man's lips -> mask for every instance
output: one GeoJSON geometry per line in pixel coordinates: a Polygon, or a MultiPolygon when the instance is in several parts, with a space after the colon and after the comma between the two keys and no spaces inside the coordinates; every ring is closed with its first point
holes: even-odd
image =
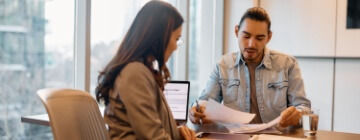
{"type": "Polygon", "coordinates": [[[258,51],[255,49],[245,49],[245,53],[246,52],[250,54],[256,53],[258,51]]]}

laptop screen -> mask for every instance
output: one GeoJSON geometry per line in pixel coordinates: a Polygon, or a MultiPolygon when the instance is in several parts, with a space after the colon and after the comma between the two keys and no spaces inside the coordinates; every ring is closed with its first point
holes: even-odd
{"type": "Polygon", "coordinates": [[[165,84],[164,90],[164,94],[168,103],[172,113],[175,120],[180,121],[187,121],[188,106],[189,94],[190,82],[188,81],[170,81],[169,83],[165,84]]]}

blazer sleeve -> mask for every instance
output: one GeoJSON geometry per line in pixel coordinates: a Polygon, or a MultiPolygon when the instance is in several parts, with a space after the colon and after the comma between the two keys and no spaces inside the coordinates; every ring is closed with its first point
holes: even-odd
{"type": "Polygon", "coordinates": [[[155,139],[153,140],[162,139],[171,139],[171,135],[166,132],[161,120],[159,116],[159,110],[157,109],[157,105],[160,101],[158,96],[157,88],[159,88],[156,83],[151,72],[143,65],[139,63],[131,63],[123,69],[120,75],[121,76],[118,87],[119,87],[121,92],[120,97],[126,109],[128,118],[132,128],[134,132],[138,139],[155,139]]]}

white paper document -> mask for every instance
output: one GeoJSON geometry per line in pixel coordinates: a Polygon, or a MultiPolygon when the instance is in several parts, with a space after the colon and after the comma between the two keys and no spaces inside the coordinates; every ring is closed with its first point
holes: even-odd
{"type": "Polygon", "coordinates": [[[227,123],[233,123],[240,124],[249,123],[255,116],[255,114],[252,114],[235,110],[227,107],[219,103],[212,99],[209,99],[208,103],[206,107],[205,113],[209,119],[216,122],[227,123]]]}
{"type": "MultiPolygon", "coordinates": [[[[258,124],[245,124],[227,123],[223,124],[229,131],[229,133],[252,133],[267,130],[274,130],[274,126],[280,121],[281,117],[280,116],[268,123],[258,124]]],[[[273,131],[274,133],[279,132],[277,131],[273,131]]]]}
{"type": "Polygon", "coordinates": [[[274,133],[279,132],[273,127],[280,121],[281,117],[280,116],[270,122],[261,124],[249,124],[249,123],[255,116],[255,114],[252,114],[235,110],[227,107],[219,103],[212,99],[209,99],[208,103],[206,107],[205,113],[209,119],[215,122],[219,123],[223,125],[228,129],[229,133],[252,133],[257,132],[274,133]]]}

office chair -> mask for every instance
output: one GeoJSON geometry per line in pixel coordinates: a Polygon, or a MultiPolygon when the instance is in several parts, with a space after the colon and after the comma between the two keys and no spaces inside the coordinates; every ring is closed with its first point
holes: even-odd
{"type": "Polygon", "coordinates": [[[55,140],[108,140],[109,136],[106,128],[104,120],[101,114],[97,103],[89,93],[83,91],[71,89],[42,89],[37,91],[37,94],[40,98],[46,108],[50,121],[50,123],[55,140]]]}

